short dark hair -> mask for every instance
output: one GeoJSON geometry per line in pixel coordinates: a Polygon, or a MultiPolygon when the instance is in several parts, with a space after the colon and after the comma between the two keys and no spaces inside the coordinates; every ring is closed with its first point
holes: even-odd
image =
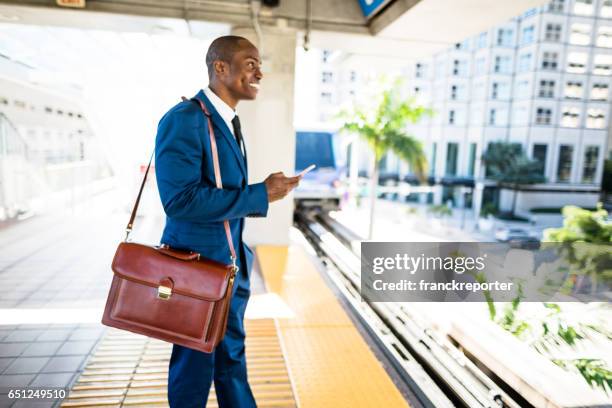
{"type": "Polygon", "coordinates": [[[219,60],[230,63],[234,54],[240,50],[245,44],[243,43],[251,44],[250,41],[243,37],[231,35],[216,38],[210,45],[206,55],[206,63],[210,80],[214,75],[214,67],[213,65],[214,61],[219,60]]]}

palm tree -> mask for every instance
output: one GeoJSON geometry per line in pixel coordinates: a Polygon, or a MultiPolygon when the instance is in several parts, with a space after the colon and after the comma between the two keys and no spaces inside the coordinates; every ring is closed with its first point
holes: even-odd
{"type": "Polygon", "coordinates": [[[396,80],[393,86],[384,89],[377,99],[374,106],[355,105],[339,115],[345,121],[341,130],[358,134],[370,147],[374,154],[374,163],[371,175],[370,202],[370,219],[368,239],[372,239],[376,194],[379,176],[379,162],[387,151],[392,151],[402,160],[409,164],[411,168],[420,180],[424,180],[427,170],[427,162],[421,142],[405,131],[406,125],[410,123],[417,123],[423,116],[433,114],[432,110],[416,104],[415,99],[403,99],[399,94],[400,82],[396,80]]]}

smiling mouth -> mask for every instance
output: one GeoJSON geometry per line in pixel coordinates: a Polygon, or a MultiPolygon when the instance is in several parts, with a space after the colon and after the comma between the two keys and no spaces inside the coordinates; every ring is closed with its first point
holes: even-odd
{"type": "Polygon", "coordinates": [[[252,87],[257,89],[258,91],[260,88],[260,84],[256,83],[250,83],[249,85],[252,87]]]}

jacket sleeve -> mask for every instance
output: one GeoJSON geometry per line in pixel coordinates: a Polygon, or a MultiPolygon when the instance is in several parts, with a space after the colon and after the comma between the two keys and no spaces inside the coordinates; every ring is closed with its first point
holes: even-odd
{"type": "Polygon", "coordinates": [[[190,110],[188,105],[183,107],[179,106],[167,113],[159,123],[156,140],[155,157],[155,172],[160,196],[166,215],[172,218],[193,221],[220,221],[252,216],[266,216],[268,208],[267,191],[264,182],[247,185],[243,188],[219,188],[204,185],[200,182],[203,156],[202,132],[208,131],[203,128],[203,120],[199,120],[195,112],[190,110]]]}

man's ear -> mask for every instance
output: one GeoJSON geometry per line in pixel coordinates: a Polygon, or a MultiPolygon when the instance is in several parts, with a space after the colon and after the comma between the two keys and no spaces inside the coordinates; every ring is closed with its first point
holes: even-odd
{"type": "Polygon", "coordinates": [[[227,64],[223,61],[219,60],[213,61],[213,65],[216,76],[221,76],[227,73],[228,68],[227,64]]]}

